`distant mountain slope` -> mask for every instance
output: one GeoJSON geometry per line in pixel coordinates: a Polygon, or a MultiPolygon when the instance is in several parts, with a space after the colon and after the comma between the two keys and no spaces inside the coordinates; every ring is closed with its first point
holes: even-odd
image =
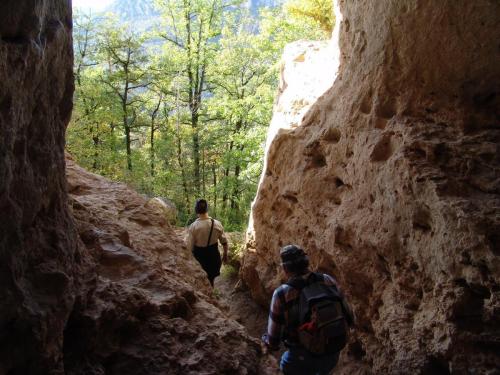
{"type": "Polygon", "coordinates": [[[115,0],[109,7],[107,10],[120,16],[121,19],[128,21],[143,21],[146,19],[153,18],[159,15],[155,8],[153,0],[115,0]]]}
{"type": "Polygon", "coordinates": [[[260,9],[264,7],[276,7],[280,5],[285,1],[283,0],[247,0],[246,2],[246,6],[253,12],[251,13],[255,13],[260,9]]]}
{"type": "MultiPolygon", "coordinates": [[[[134,23],[143,23],[150,24],[152,19],[154,19],[160,15],[154,6],[154,0],[115,0],[107,9],[107,11],[117,14],[122,20],[134,23]]],[[[260,8],[267,7],[274,7],[278,6],[284,2],[284,0],[245,0],[244,5],[250,9],[255,14],[260,8]]]]}

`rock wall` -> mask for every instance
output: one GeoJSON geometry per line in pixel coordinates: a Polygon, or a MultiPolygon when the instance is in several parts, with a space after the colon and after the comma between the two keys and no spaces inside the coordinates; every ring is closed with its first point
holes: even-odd
{"type": "Polygon", "coordinates": [[[362,0],[339,0],[337,16],[341,62],[335,82],[297,123],[296,129],[285,124],[270,142],[266,165],[252,212],[252,220],[241,275],[261,304],[268,304],[271,292],[282,281],[278,256],[280,246],[290,243],[302,245],[310,255],[313,268],[334,274],[347,292],[358,319],[358,325],[344,358],[340,373],[445,374],[495,373],[500,367],[500,284],[500,73],[498,40],[500,36],[500,2],[488,0],[467,1],[399,0],[368,1],[362,0]]]}
{"type": "Polygon", "coordinates": [[[71,10],[68,1],[46,0],[2,0],[0,6],[0,302],[0,374],[36,374],[63,373],[62,359],[63,329],[72,308],[78,284],[79,253],[76,230],[68,213],[64,169],[64,138],[65,128],[71,114],[73,86],[72,65],[71,10]]]}

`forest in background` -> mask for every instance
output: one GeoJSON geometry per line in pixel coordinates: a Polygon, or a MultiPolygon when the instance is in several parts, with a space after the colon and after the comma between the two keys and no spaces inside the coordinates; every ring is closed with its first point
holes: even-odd
{"type": "Polygon", "coordinates": [[[150,0],[158,16],[148,27],[139,27],[132,22],[125,22],[112,13],[92,15],[77,12],[74,16],[75,94],[73,116],[67,131],[67,149],[79,164],[94,172],[115,180],[127,183],[145,195],[168,198],[178,208],[178,225],[186,225],[193,217],[192,207],[196,198],[205,197],[209,202],[211,215],[221,220],[229,231],[241,230],[246,226],[251,203],[255,195],[262,168],[263,148],[278,84],[279,63],[284,46],[290,42],[303,39],[314,40],[329,39],[334,22],[331,0],[291,0],[276,8],[263,8],[255,15],[240,0],[150,0]]]}

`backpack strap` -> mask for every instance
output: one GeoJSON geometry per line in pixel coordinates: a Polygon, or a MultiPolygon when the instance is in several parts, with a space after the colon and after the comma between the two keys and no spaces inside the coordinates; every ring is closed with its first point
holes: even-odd
{"type": "Polygon", "coordinates": [[[308,285],[306,280],[299,276],[290,278],[285,284],[289,286],[298,290],[299,292],[298,297],[290,304],[286,304],[283,300],[283,306],[287,306],[286,307],[287,320],[284,335],[285,346],[296,346],[298,338],[296,332],[298,329],[300,321],[299,316],[300,291],[308,285]]]}
{"type": "Polygon", "coordinates": [[[207,246],[205,247],[209,247],[210,245],[210,241],[213,230],[214,224],[214,220],[215,219],[211,218],[211,227],[210,232],[208,237],[207,246]]]}
{"type": "Polygon", "coordinates": [[[307,281],[300,277],[292,277],[294,278],[290,278],[286,283],[286,285],[288,285],[296,289],[300,290],[307,286],[307,281]]]}
{"type": "Polygon", "coordinates": [[[288,285],[296,289],[301,290],[307,286],[314,283],[318,282],[322,282],[324,280],[321,274],[315,273],[316,272],[311,272],[309,276],[305,279],[299,276],[293,277],[289,279],[286,283],[286,285],[288,285]]]}
{"type": "MultiPolygon", "coordinates": [[[[325,284],[325,279],[323,273],[311,272],[309,276],[305,279],[299,276],[300,277],[293,277],[289,279],[286,283],[286,285],[288,285],[296,289],[300,290],[309,285],[316,283],[321,283],[325,284]]],[[[328,285],[328,287],[330,287],[336,290],[338,288],[334,285],[328,285]]]]}
{"type": "Polygon", "coordinates": [[[315,272],[311,272],[307,279],[308,285],[315,283],[324,283],[324,278],[323,274],[315,272]]]}

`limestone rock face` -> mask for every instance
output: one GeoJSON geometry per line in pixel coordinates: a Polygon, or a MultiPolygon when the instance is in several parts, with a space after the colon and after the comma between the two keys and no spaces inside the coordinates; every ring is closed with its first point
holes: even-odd
{"type": "Polygon", "coordinates": [[[290,243],[302,245],[309,252],[313,268],[335,275],[345,290],[357,315],[358,325],[344,356],[340,373],[446,374],[493,373],[499,368],[500,314],[500,81],[499,26],[500,2],[487,0],[467,1],[384,1],[340,0],[337,17],[341,60],[335,83],[312,106],[303,118],[291,119],[297,126],[284,125],[270,140],[265,169],[253,208],[247,248],[241,275],[259,301],[267,305],[272,291],[282,280],[278,253],[281,246],[290,243]]]}
{"type": "Polygon", "coordinates": [[[77,275],[81,273],[77,234],[67,208],[66,185],[64,171],[64,133],[72,108],[73,79],[72,66],[71,10],[68,1],[44,0],[30,0],[22,1],[2,0],[0,6],[0,374],[49,374],[63,373],[62,358],[63,332],[65,324],[72,308],[78,285],[77,275]]]}
{"type": "Polygon", "coordinates": [[[212,374],[276,374],[277,365],[273,359],[262,354],[259,341],[249,337],[241,325],[228,317],[214,298],[204,272],[185,247],[179,230],[171,226],[163,211],[151,209],[151,202],[122,184],[114,183],[84,170],[68,160],[67,169],[72,211],[87,254],[95,261],[94,278],[89,280],[89,297],[76,305],[67,325],[65,336],[65,369],[68,374],[212,374]]]}

